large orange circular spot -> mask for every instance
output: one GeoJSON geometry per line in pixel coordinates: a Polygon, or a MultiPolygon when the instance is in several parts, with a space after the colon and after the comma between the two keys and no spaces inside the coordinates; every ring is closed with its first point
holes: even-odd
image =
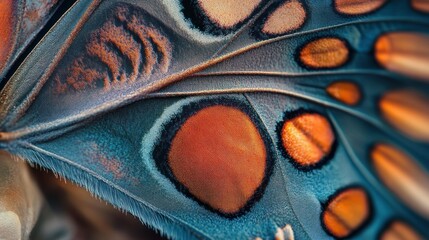
{"type": "Polygon", "coordinates": [[[299,113],[297,114],[291,113],[292,117],[284,122],[281,128],[280,135],[282,146],[287,154],[299,168],[304,168],[314,167],[320,164],[331,154],[335,140],[335,135],[329,122],[323,115],[316,113],[299,113]]]}
{"type": "Polygon", "coordinates": [[[332,37],[325,37],[312,41],[308,43],[302,47],[299,53],[299,59],[304,66],[308,68],[317,69],[335,68],[344,65],[348,61],[350,53],[349,47],[345,41],[338,38],[332,37]]]}
{"type": "Polygon", "coordinates": [[[369,218],[371,213],[371,204],[366,192],[363,188],[357,187],[352,187],[341,191],[333,196],[326,206],[322,214],[322,221],[324,227],[329,234],[337,238],[343,238],[348,237],[355,233],[358,229],[362,227],[369,218]]]}
{"type": "Polygon", "coordinates": [[[0,3],[0,34],[1,43],[0,44],[0,71],[4,68],[7,60],[8,60],[13,49],[15,38],[14,28],[16,27],[15,6],[16,5],[13,0],[2,0],[0,3]]]}
{"type": "Polygon", "coordinates": [[[167,161],[175,180],[188,191],[194,198],[218,212],[229,215],[238,213],[246,205],[263,182],[266,173],[267,163],[267,150],[263,139],[256,125],[246,113],[235,107],[220,105],[212,105],[199,110],[185,121],[172,139],[167,161]]]}

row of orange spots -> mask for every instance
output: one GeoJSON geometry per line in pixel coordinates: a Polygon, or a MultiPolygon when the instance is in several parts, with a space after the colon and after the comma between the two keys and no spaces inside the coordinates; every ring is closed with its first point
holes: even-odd
{"type": "Polygon", "coordinates": [[[326,89],[326,91],[331,97],[348,105],[356,105],[361,99],[362,95],[360,89],[358,85],[352,82],[346,81],[338,81],[330,84],[326,89]]]}
{"type": "Polygon", "coordinates": [[[421,33],[403,32],[392,32],[381,36],[376,42],[375,47],[375,57],[379,64],[389,70],[411,77],[423,80],[429,81],[429,68],[427,67],[429,64],[429,36],[421,33]]]}
{"type": "Polygon", "coordinates": [[[172,141],[168,155],[168,164],[176,180],[190,192],[196,199],[222,214],[236,214],[246,205],[263,182],[267,165],[267,151],[263,139],[255,125],[247,114],[237,108],[220,105],[214,105],[202,109],[187,119],[177,132],[172,141]]]}
{"type": "Polygon", "coordinates": [[[352,187],[341,191],[335,195],[331,197],[324,210],[322,213],[322,219],[323,225],[328,233],[337,238],[345,238],[350,236],[363,226],[366,221],[368,221],[371,214],[371,202],[365,190],[359,187],[352,187]]]}
{"type": "Polygon", "coordinates": [[[402,221],[398,220],[394,220],[396,221],[391,222],[387,227],[381,234],[379,239],[382,240],[423,240],[423,237],[418,234],[412,227],[402,221]]]}
{"type": "Polygon", "coordinates": [[[303,168],[307,168],[315,166],[319,164],[331,154],[335,140],[335,136],[332,128],[328,120],[320,114],[316,113],[303,113],[286,120],[281,127],[280,137],[283,148],[297,166],[303,168]]]}
{"type": "Polygon", "coordinates": [[[335,8],[337,12],[344,14],[351,15],[355,15],[366,14],[376,10],[383,6],[387,1],[388,0],[335,0],[335,8]]]}
{"type": "Polygon", "coordinates": [[[411,0],[412,7],[417,10],[422,12],[429,13],[429,1],[427,0],[411,0]]]}
{"type": "Polygon", "coordinates": [[[249,17],[256,8],[262,1],[260,0],[231,1],[231,0],[198,0],[197,2],[208,18],[214,23],[221,28],[228,29],[232,28],[249,17]]]}
{"type": "Polygon", "coordinates": [[[333,37],[325,37],[310,42],[303,46],[299,53],[299,60],[305,67],[313,69],[317,69],[334,68],[339,67],[346,63],[349,59],[350,52],[346,42],[341,39],[333,37]]]}
{"type": "Polygon", "coordinates": [[[280,35],[292,31],[299,29],[305,22],[307,17],[307,13],[303,5],[300,1],[296,0],[290,0],[283,3],[270,14],[265,21],[261,30],[264,34],[273,35],[280,35]]]}
{"type": "Polygon", "coordinates": [[[15,30],[17,18],[16,20],[16,7],[17,3],[13,0],[2,0],[0,3],[0,37],[1,41],[0,48],[0,72],[4,67],[11,54],[15,43],[15,30]]]}
{"type": "Polygon", "coordinates": [[[429,130],[428,126],[429,122],[429,99],[419,92],[411,90],[397,90],[388,92],[383,95],[379,103],[379,107],[382,115],[391,125],[407,136],[420,141],[429,142],[429,130]]]}
{"type": "Polygon", "coordinates": [[[421,167],[416,164],[416,161],[405,153],[391,145],[385,144],[378,144],[371,150],[371,158],[375,171],[384,184],[400,199],[409,207],[419,214],[428,219],[429,219],[429,187],[429,176],[421,167]]]}

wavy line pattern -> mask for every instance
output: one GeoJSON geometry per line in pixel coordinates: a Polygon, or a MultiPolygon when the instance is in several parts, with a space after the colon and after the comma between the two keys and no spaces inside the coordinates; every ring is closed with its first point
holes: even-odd
{"type": "Polygon", "coordinates": [[[54,85],[55,92],[59,94],[74,91],[80,91],[89,88],[101,88],[108,92],[114,87],[135,82],[135,81],[149,79],[153,74],[160,73],[166,73],[170,67],[172,56],[172,45],[166,36],[160,31],[154,28],[144,20],[144,13],[134,9],[130,6],[126,5],[120,5],[113,10],[113,13],[100,28],[91,32],[85,46],[83,53],[77,56],[70,64],[58,71],[54,76],[54,85]]]}

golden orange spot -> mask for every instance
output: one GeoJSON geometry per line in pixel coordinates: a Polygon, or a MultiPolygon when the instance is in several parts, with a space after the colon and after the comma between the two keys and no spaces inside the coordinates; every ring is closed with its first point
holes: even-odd
{"type": "Polygon", "coordinates": [[[429,142],[429,100],[426,96],[416,91],[408,90],[399,90],[395,91],[389,92],[382,97],[379,103],[379,107],[382,115],[390,124],[409,137],[421,141],[429,142]]]}
{"type": "Polygon", "coordinates": [[[338,193],[328,204],[322,214],[323,225],[330,234],[337,238],[344,238],[349,236],[358,230],[370,217],[371,205],[369,198],[365,190],[359,187],[352,188],[349,188],[338,193]]]}
{"type": "Polygon", "coordinates": [[[256,8],[262,0],[248,0],[242,1],[220,0],[198,0],[198,3],[208,18],[214,23],[220,27],[228,29],[233,27],[237,24],[247,19],[256,8]]]}
{"type": "Polygon", "coordinates": [[[317,39],[305,45],[301,50],[299,56],[300,60],[306,67],[311,68],[317,69],[330,68],[340,67],[348,61],[349,57],[349,50],[346,42],[340,39],[332,37],[327,37],[325,38],[317,39]]]}
{"type": "Polygon", "coordinates": [[[265,174],[267,154],[264,142],[257,128],[248,115],[236,108],[227,106],[215,105],[203,109],[187,119],[173,138],[168,156],[168,163],[175,178],[197,199],[224,214],[233,214],[241,210],[251,198],[264,179],[265,174]]]}
{"type": "Polygon", "coordinates": [[[429,57],[429,36],[421,33],[403,32],[390,32],[379,37],[375,44],[375,57],[379,64],[385,68],[391,71],[411,77],[423,80],[429,81],[429,57]]]}
{"type": "Polygon", "coordinates": [[[411,4],[413,8],[417,10],[422,12],[429,13],[429,1],[427,0],[411,0],[411,4]]]}
{"type": "Polygon", "coordinates": [[[334,143],[335,137],[334,133],[328,120],[322,115],[315,113],[305,113],[288,120],[284,123],[281,130],[281,139],[283,147],[287,153],[298,166],[303,167],[309,167],[319,163],[330,154],[334,143]]]}
{"type": "Polygon", "coordinates": [[[356,84],[352,82],[343,81],[339,81],[337,82],[331,83],[326,89],[327,93],[332,97],[337,100],[349,105],[355,105],[360,101],[361,97],[361,93],[360,89],[356,84]]]}
{"type": "Polygon", "coordinates": [[[409,207],[422,216],[429,219],[429,188],[428,190],[429,182],[429,177],[422,167],[417,164],[415,160],[403,152],[390,145],[384,144],[377,144],[374,148],[371,153],[372,162],[376,172],[385,185],[400,199],[409,207]]]}
{"type": "Polygon", "coordinates": [[[383,6],[387,1],[388,0],[335,0],[335,9],[340,13],[350,15],[356,15],[365,14],[376,10],[383,6]]]}
{"type": "Polygon", "coordinates": [[[301,2],[297,0],[290,0],[292,1],[287,1],[281,5],[270,14],[264,24],[262,30],[263,33],[273,35],[278,35],[286,33],[297,29],[301,27],[305,22],[307,13],[301,2]]]}
{"type": "Polygon", "coordinates": [[[1,41],[0,46],[0,71],[5,67],[7,61],[12,53],[14,44],[15,38],[14,28],[16,27],[15,5],[16,5],[15,1],[11,0],[2,0],[0,3],[0,37],[1,41]]]}
{"type": "Polygon", "coordinates": [[[389,224],[389,225],[383,232],[380,237],[380,240],[423,240],[423,236],[422,238],[411,226],[401,221],[397,220],[389,224]]]}

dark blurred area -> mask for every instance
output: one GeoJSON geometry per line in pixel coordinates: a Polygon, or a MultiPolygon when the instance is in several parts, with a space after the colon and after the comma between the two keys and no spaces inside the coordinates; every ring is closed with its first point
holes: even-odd
{"type": "Polygon", "coordinates": [[[30,239],[35,240],[55,240],[59,239],[63,240],[108,239],[113,240],[156,239],[165,239],[153,230],[144,225],[135,217],[128,213],[125,213],[115,208],[109,204],[93,196],[84,189],[70,182],[55,176],[52,172],[32,167],[31,172],[37,182],[45,200],[37,223],[31,234],[30,239]]]}

